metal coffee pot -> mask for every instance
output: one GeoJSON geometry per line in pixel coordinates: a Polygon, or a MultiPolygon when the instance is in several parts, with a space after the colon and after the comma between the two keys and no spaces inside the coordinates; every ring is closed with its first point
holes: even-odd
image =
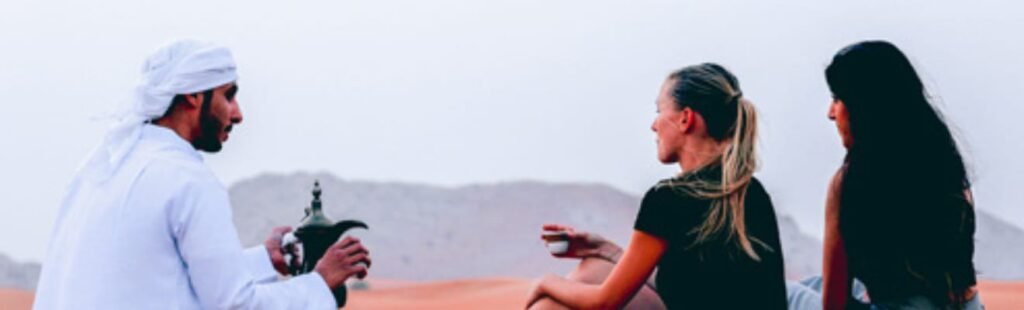
{"type": "MultiPolygon", "coordinates": [[[[313,271],[317,263],[329,247],[338,241],[345,232],[353,228],[360,228],[369,229],[366,224],[357,220],[344,220],[335,223],[324,214],[320,198],[322,191],[317,180],[312,191],[313,199],[309,207],[305,208],[305,216],[291,235],[295,237],[285,236],[284,247],[290,254],[289,262],[301,261],[301,264],[290,264],[290,272],[293,276],[308,273],[313,271]],[[301,253],[294,253],[299,249],[295,244],[301,244],[301,253]]],[[[339,306],[343,305],[347,293],[343,285],[334,292],[339,301],[339,306]]]]}

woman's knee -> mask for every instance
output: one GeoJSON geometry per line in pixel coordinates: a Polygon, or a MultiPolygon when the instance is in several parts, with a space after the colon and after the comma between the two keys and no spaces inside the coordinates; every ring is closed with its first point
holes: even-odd
{"type": "Polygon", "coordinates": [[[610,275],[611,271],[614,267],[614,264],[603,259],[595,258],[583,258],[574,270],[567,275],[567,278],[576,281],[589,284],[601,284],[610,275]]]}
{"type": "Polygon", "coordinates": [[[565,306],[550,298],[545,297],[535,303],[529,307],[529,310],[558,310],[571,309],[565,306]]]}

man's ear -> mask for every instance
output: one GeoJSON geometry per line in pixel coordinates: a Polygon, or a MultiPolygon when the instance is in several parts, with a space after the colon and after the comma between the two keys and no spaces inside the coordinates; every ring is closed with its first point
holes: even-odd
{"type": "Polygon", "coordinates": [[[195,93],[193,94],[184,95],[184,104],[183,108],[192,109],[199,109],[203,103],[204,97],[203,99],[204,93],[195,93]]]}

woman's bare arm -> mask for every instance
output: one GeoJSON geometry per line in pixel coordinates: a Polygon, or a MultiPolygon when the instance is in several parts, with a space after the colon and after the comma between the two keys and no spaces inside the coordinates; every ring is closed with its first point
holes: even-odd
{"type": "Polygon", "coordinates": [[[848,269],[848,263],[842,236],[839,227],[839,195],[842,179],[842,169],[833,178],[828,191],[826,203],[826,211],[823,256],[823,282],[822,295],[824,310],[844,309],[851,293],[851,280],[848,269]]]}
{"type": "Polygon", "coordinates": [[[624,253],[619,264],[616,264],[607,280],[600,285],[593,285],[577,282],[554,276],[545,277],[540,283],[534,296],[548,296],[558,302],[571,308],[592,309],[619,309],[632,298],[645,282],[648,276],[656,266],[667,248],[667,243],[662,239],[640,231],[635,231],[628,247],[624,253]]]}

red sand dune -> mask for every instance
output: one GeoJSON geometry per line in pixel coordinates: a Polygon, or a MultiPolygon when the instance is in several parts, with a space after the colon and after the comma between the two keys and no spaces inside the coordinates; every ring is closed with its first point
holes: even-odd
{"type": "MultiPolygon", "coordinates": [[[[414,284],[406,283],[396,286],[390,281],[371,281],[370,290],[352,292],[347,309],[523,309],[527,292],[531,287],[532,281],[523,279],[501,278],[472,279],[414,284]]],[[[984,281],[979,286],[983,302],[988,310],[1024,310],[1024,282],[984,281]]]]}
{"type": "MultiPolygon", "coordinates": [[[[531,284],[531,280],[508,278],[482,278],[474,279],[419,283],[406,281],[372,280],[368,291],[352,291],[347,309],[522,309],[525,303],[525,298],[531,284]]],[[[1024,282],[985,281],[980,284],[981,295],[988,310],[1013,310],[1024,309],[1024,282]]],[[[18,290],[0,289],[0,309],[9,310],[30,309],[33,296],[31,292],[18,290]]]]}
{"type": "Polygon", "coordinates": [[[0,289],[0,309],[8,310],[31,309],[34,296],[32,292],[20,290],[8,289],[0,289]]]}
{"type": "Polygon", "coordinates": [[[389,281],[370,281],[370,290],[350,292],[347,309],[515,309],[519,310],[524,309],[527,295],[531,286],[530,280],[503,278],[480,278],[472,279],[422,283],[390,288],[379,288],[378,282],[386,283],[389,281]]]}
{"type": "Polygon", "coordinates": [[[1024,282],[998,281],[981,281],[979,284],[980,295],[985,306],[989,310],[1012,309],[1017,310],[1024,309],[1024,282]]]}

